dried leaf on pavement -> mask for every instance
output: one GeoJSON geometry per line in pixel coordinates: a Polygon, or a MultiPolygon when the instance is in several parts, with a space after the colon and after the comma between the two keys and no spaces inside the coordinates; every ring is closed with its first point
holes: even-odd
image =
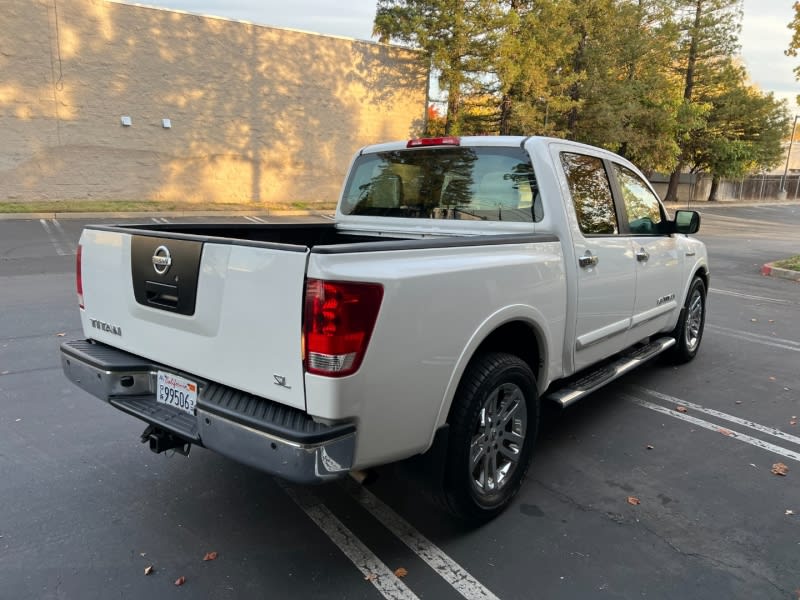
{"type": "Polygon", "coordinates": [[[797,420],[795,419],[793,419],[788,423],[792,426],[796,426],[797,424],[797,420]]]}
{"type": "Polygon", "coordinates": [[[408,573],[408,572],[405,568],[401,567],[399,567],[394,571],[394,575],[399,578],[405,577],[408,573]]]}
{"type": "Polygon", "coordinates": [[[735,436],[734,432],[728,429],[719,426],[718,431],[724,435],[731,437],[735,436]]]}
{"type": "Polygon", "coordinates": [[[791,516],[795,514],[793,510],[789,509],[788,508],[785,512],[786,517],[787,516],[791,516]]]}
{"type": "Polygon", "coordinates": [[[677,406],[675,410],[682,413],[685,413],[689,410],[684,406],[680,405],[678,406],[677,406]]]}
{"type": "Polygon", "coordinates": [[[367,581],[369,581],[371,582],[376,580],[377,579],[377,575],[373,573],[369,573],[363,578],[367,581]]]}
{"type": "Polygon", "coordinates": [[[654,446],[652,445],[648,445],[645,447],[649,450],[655,449],[654,448],[654,446]]]}
{"type": "Polygon", "coordinates": [[[59,337],[64,337],[65,335],[65,333],[63,332],[59,333],[57,333],[56,336],[59,337]]]}
{"type": "Polygon", "coordinates": [[[211,561],[215,560],[218,556],[218,554],[215,550],[211,552],[207,552],[204,557],[202,561],[211,561]]]}
{"type": "Polygon", "coordinates": [[[186,580],[184,576],[180,576],[179,578],[175,580],[174,584],[177,586],[182,586],[185,582],[186,580]]]}
{"type": "Polygon", "coordinates": [[[782,476],[786,476],[788,472],[788,466],[782,463],[775,463],[772,467],[771,472],[776,475],[782,476]]]}
{"type": "Polygon", "coordinates": [[[627,502],[632,505],[640,505],[641,501],[636,497],[630,496],[627,498],[627,502]]]}
{"type": "Polygon", "coordinates": [[[154,570],[152,565],[149,565],[145,567],[144,571],[144,575],[150,575],[153,571],[154,570]]]}

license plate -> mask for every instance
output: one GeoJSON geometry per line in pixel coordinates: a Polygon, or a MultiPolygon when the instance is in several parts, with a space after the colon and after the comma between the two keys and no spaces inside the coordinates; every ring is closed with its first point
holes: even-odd
{"type": "Polygon", "coordinates": [[[158,370],[157,379],[157,390],[156,399],[160,403],[177,408],[189,414],[194,415],[196,406],[198,388],[197,384],[180,376],[158,370]]]}

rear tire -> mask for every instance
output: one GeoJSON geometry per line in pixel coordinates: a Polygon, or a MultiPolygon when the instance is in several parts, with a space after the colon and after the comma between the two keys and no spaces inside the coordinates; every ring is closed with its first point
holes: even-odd
{"type": "Polygon", "coordinates": [[[706,287],[701,277],[695,277],[689,289],[679,321],[671,335],[676,339],[676,343],[669,352],[668,357],[671,362],[678,364],[689,362],[695,357],[699,349],[703,334],[706,311],[706,287]]]}
{"type": "Polygon", "coordinates": [[[451,513],[467,521],[480,522],[492,519],[505,509],[519,490],[529,465],[539,422],[539,402],[534,374],[526,363],[515,355],[493,352],[479,355],[472,360],[458,387],[449,418],[450,432],[444,474],[442,502],[451,513]]]}

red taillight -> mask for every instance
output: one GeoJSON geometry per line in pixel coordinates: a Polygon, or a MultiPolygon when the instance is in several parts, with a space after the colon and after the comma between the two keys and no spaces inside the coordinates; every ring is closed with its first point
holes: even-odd
{"type": "Polygon", "coordinates": [[[308,279],[306,285],[304,320],[304,355],[306,372],[333,377],[342,377],[356,372],[362,361],[377,318],[383,294],[383,288],[380,284],[345,282],[336,282],[308,279]]]}
{"type": "Polygon", "coordinates": [[[455,136],[445,136],[447,137],[424,138],[410,139],[407,144],[407,148],[421,147],[426,146],[439,146],[441,145],[460,146],[460,138],[455,136]]]}
{"type": "Polygon", "coordinates": [[[84,307],[84,301],[82,279],[82,246],[78,244],[76,259],[76,284],[77,292],[79,303],[80,308],[83,309],[84,307]]]}

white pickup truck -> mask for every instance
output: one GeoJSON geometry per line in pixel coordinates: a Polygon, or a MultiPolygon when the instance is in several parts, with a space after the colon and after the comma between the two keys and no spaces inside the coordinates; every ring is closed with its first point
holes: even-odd
{"type": "Polygon", "coordinates": [[[506,506],[519,488],[531,458],[543,398],[567,405],[665,350],[677,362],[692,360],[702,339],[709,271],[704,244],[688,236],[699,228],[699,214],[680,210],[672,220],[642,174],[628,161],[608,151],[563,140],[535,137],[466,137],[423,139],[366,146],[354,158],[332,223],[292,225],[159,224],[85,227],[77,258],[77,288],[85,340],[67,342],[61,348],[64,373],[81,388],[149,424],[142,437],[156,453],[172,448],[186,454],[193,443],[286,479],[302,483],[326,481],[354,471],[422,454],[439,461],[439,497],[457,516],[479,520],[491,518],[506,506]]]}

